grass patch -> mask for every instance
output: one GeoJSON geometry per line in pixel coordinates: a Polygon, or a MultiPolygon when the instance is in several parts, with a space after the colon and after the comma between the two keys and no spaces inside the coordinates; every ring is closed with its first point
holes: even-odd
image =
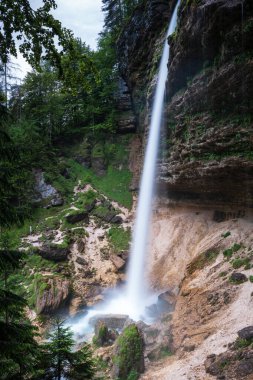
{"type": "Polygon", "coordinates": [[[116,252],[121,251],[127,250],[129,249],[129,245],[131,238],[131,230],[129,229],[125,230],[121,227],[111,227],[109,231],[108,232],[108,238],[111,245],[116,252]]]}

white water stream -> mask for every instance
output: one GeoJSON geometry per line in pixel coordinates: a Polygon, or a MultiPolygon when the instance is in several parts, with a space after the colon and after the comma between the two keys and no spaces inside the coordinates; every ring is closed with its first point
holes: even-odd
{"type": "Polygon", "coordinates": [[[125,291],[121,289],[112,296],[110,302],[101,304],[95,309],[91,311],[77,323],[71,326],[76,333],[83,332],[88,321],[91,317],[97,314],[125,314],[134,320],[145,319],[145,307],[153,303],[155,297],[148,297],[147,292],[147,286],[144,275],[145,271],[145,259],[149,238],[150,223],[152,214],[152,204],[154,192],[158,151],[160,139],[160,134],[164,104],[164,99],[166,83],[168,75],[168,70],[167,65],[169,58],[170,48],[167,42],[167,37],[174,32],[177,24],[177,12],[180,1],[179,0],[174,10],[167,33],[160,65],[153,106],[147,146],[145,154],[145,159],[138,201],[136,219],[134,230],[133,240],[127,276],[127,285],[125,291]]]}

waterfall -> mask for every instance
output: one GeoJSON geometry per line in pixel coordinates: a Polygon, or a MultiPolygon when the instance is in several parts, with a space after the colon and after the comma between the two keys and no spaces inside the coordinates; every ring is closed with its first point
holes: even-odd
{"type": "Polygon", "coordinates": [[[130,305],[136,316],[140,316],[143,311],[145,304],[146,294],[145,289],[146,289],[144,276],[145,258],[147,249],[152,209],[152,204],[156,174],[156,168],[162,120],[162,116],[164,107],[164,99],[166,82],[168,75],[168,70],[167,65],[169,58],[170,48],[167,42],[167,37],[174,32],[177,24],[177,12],[180,1],[178,1],[173,13],[167,33],[160,65],[151,117],[147,147],[145,154],[144,164],[138,201],[132,248],[131,250],[130,261],[128,270],[126,300],[127,304],[130,305]]]}
{"type": "Polygon", "coordinates": [[[175,30],[177,22],[177,12],[180,1],[179,0],[173,13],[167,33],[160,65],[153,106],[147,146],[145,154],[144,165],[137,208],[133,239],[127,276],[127,284],[125,292],[122,288],[113,291],[108,301],[101,304],[89,311],[87,315],[76,322],[69,321],[69,325],[77,335],[81,332],[89,331],[89,321],[91,317],[100,314],[125,314],[136,320],[145,318],[145,306],[151,303],[147,298],[144,276],[145,258],[147,249],[150,224],[152,213],[152,205],[156,173],[157,160],[164,103],[164,98],[166,82],[168,75],[168,70],[167,65],[169,58],[169,53],[170,49],[167,40],[168,36],[172,34],[175,30]]]}

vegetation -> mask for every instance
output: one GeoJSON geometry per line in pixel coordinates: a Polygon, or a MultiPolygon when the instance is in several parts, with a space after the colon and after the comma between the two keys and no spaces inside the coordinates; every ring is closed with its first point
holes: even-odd
{"type": "Polygon", "coordinates": [[[209,265],[214,262],[217,257],[219,253],[218,251],[206,251],[194,259],[189,265],[187,269],[188,269],[189,274],[191,274],[195,272],[197,270],[203,269],[206,265],[209,265]]]}
{"type": "Polygon", "coordinates": [[[116,252],[127,250],[129,249],[129,245],[131,237],[131,231],[130,229],[126,229],[126,230],[121,227],[111,227],[108,233],[109,242],[110,242],[113,249],[116,252]]]}
{"type": "Polygon", "coordinates": [[[142,369],[143,353],[143,345],[142,338],[139,332],[137,327],[134,325],[129,325],[118,338],[116,342],[117,352],[113,359],[113,363],[114,362],[118,369],[118,374],[119,380],[126,380],[138,379],[140,373],[142,369]]]}

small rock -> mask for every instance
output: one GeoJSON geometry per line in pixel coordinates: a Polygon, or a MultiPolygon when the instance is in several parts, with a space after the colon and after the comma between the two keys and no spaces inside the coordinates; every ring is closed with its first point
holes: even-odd
{"type": "Polygon", "coordinates": [[[230,277],[231,282],[235,283],[236,284],[240,284],[247,281],[248,280],[246,275],[242,273],[234,272],[230,277]]]}
{"type": "Polygon", "coordinates": [[[51,200],[51,203],[52,207],[59,207],[63,205],[64,203],[63,197],[62,199],[60,196],[58,196],[54,198],[51,200]]]}
{"type": "Polygon", "coordinates": [[[250,340],[253,339],[253,326],[250,326],[246,327],[238,331],[238,336],[242,339],[250,340]]]}
{"type": "Polygon", "coordinates": [[[113,217],[110,222],[114,224],[122,224],[123,221],[121,217],[117,215],[113,217]]]}
{"type": "Polygon", "coordinates": [[[111,262],[114,264],[117,269],[117,270],[121,270],[125,267],[126,263],[122,258],[116,255],[112,255],[110,258],[111,262]]]}
{"type": "Polygon", "coordinates": [[[77,246],[78,252],[83,253],[85,250],[85,240],[83,239],[78,239],[77,244],[77,246]]]}
{"type": "Polygon", "coordinates": [[[83,258],[79,256],[77,256],[76,261],[77,264],[84,266],[88,265],[87,261],[83,258]]]}

